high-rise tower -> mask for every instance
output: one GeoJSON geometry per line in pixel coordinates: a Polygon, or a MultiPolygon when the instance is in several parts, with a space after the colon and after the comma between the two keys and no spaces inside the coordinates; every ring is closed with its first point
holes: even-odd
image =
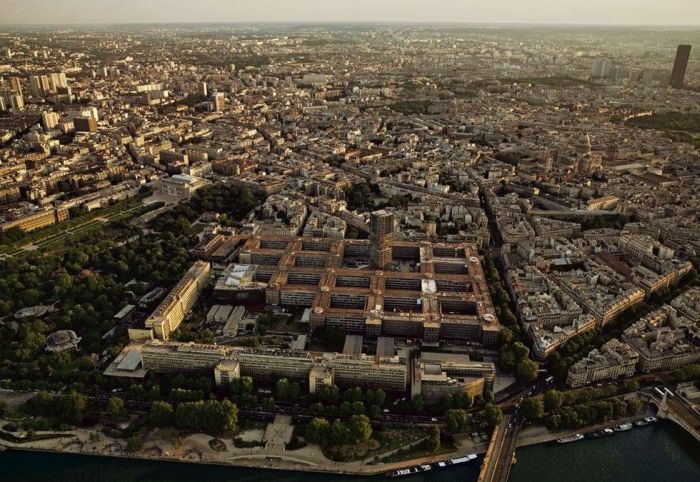
{"type": "Polygon", "coordinates": [[[686,69],[691,50],[691,45],[679,45],[678,47],[671,78],[671,87],[678,89],[683,88],[686,69]]]}
{"type": "Polygon", "coordinates": [[[371,213],[370,222],[370,261],[373,267],[380,269],[386,268],[392,262],[392,253],[391,242],[393,238],[394,224],[394,214],[385,210],[379,210],[371,213]]]}

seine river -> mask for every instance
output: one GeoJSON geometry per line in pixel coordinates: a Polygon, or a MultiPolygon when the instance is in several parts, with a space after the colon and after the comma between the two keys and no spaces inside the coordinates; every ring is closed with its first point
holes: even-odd
{"type": "MultiPolygon", "coordinates": [[[[547,444],[520,449],[517,453],[518,462],[512,470],[511,482],[606,482],[640,482],[653,481],[700,482],[700,444],[670,422],[661,422],[652,426],[638,428],[603,439],[582,441],[565,445],[547,444]]],[[[0,481],[25,482],[129,482],[218,482],[229,481],[254,482],[269,481],[292,482],[351,482],[384,480],[384,477],[343,477],[319,474],[296,473],[186,464],[8,450],[0,454],[0,481]]],[[[476,482],[480,463],[479,459],[476,463],[401,480],[412,482],[476,482]]]]}

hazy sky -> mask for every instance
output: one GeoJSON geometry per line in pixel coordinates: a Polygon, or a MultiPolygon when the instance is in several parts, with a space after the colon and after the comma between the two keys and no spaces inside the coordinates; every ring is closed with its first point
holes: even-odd
{"type": "Polygon", "coordinates": [[[195,22],[270,22],[319,21],[379,22],[392,21],[429,22],[500,23],[543,23],[700,25],[700,0],[0,0],[0,24],[124,23],[195,22]]]}

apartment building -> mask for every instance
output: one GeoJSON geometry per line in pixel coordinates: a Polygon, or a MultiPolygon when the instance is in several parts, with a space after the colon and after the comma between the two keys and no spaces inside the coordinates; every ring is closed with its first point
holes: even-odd
{"type": "Polygon", "coordinates": [[[672,305],[664,305],[663,307],[649,314],[633,324],[623,334],[622,339],[630,345],[639,355],[639,371],[647,373],[657,370],[668,370],[700,361],[700,329],[696,322],[682,315],[672,305]]]}
{"type": "Polygon", "coordinates": [[[192,266],[154,311],[145,321],[146,329],[152,329],[155,337],[161,340],[167,340],[172,332],[178,327],[186,315],[195,303],[201,291],[210,282],[211,265],[204,261],[196,261],[192,266]]]}
{"type": "Polygon", "coordinates": [[[611,380],[623,377],[628,377],[634,374],[639,356],[636,351],[627,344],[614,339],[607,343],[599,350],[595,349],[589,353],[587,357],[580,360],[570,367],[567,376],[567,384],[572,387],[578,387],[604,380],[611,380]]]}
{"type": "Polygon", "coordinates": [[[0,231],[6,231],[13,228],[17,228],[25,232],[29,232],[66,221],[69,217],[68,209],[64,208],[49,208],[25,215],[14,220],[6,222],[0,225],[0,231]]]}

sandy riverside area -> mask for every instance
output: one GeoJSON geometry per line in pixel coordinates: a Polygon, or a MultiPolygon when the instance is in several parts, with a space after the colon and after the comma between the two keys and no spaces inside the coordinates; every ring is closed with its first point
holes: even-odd
{"type": "MultiPolygon", "coordinates": [[[[226,450],[219,452],[212,449],[208,444],[214,437],[201,433],[190,434],[181,438],[177,446],[173,440],[178,438],[177,432],[171,431],[167,437],[160,437],[161,430],[153,430],[145,436],[143,448],[135,453],[127,453],[126,448],[126,440],[109,437],[99,431],[100,426],[89,429],[80,428],[61,432],[69,435],[59,438],[22,443],[15,443],[2,440],[0,443],[11,449],[40,451],[178,462],[202,463],[206,464],[271,469],[365,475],[382,474],[386,472],[423,463],[430,463],[471,453],[481,453],[486,450],[487,442],[475,443],[469,438],[460,437],[458,450],[451,453],[387,464],[368,464],[374,460],[375,454],[362,460],[344,463],[331,461],[324,456],[318,446],[308,446],[298,450],[269,449],[261,447],[251,448],[235,448],[230,438],[219,438],[226,446],[226,450]]],[[[264,430],[247,430],[236,435],[246,441],[261,441],[264,430]]],[[[13,421],[0,419],[0,426],[13,421]]],[[[54,432],[37,431],[37,435],[54,432]]],[[[23,436],[19,431],[15,436],[23,436]]]]}
{"type": "MultiPolygon", "coordinates": [[[[112,438],[100,433],[99,426],[91,429],[80,428],[63,432],[71,435],[60,438],[23,443],[1,442],[5,446],[12,449],[41,451],[176,462],[200,463],[215,465],[284,470],[333,473],[355,475],[375,475],[424,463],[433,463],[446,459],[474,453],[479,454],[486,452],[488,441],[475,443],[465,435],[457,437],[458,448],[456,452],[386,464],[368,464],[374,460],[375,454],[363,460],[343,463],[331,461],[324,456],[318,446],[308,446],[298,450],[287,451],[283,449],[249,448],[235,448],[231,439],[220,439],[226,444],[226,450],[219,452],[212,449],[208,443],[215,438],[201,432],[183,436],[177,445],[172,440],[179,438],[176,431],[162,438],[159,430],[150,431],[145,438],[142,450],[135,453],[127,453],[125,440],[112,438]]],[[[638,419],[641,415],[574,430],[551,432],[541,425],[527,426],[521,430],[517,448],[544,443],[578,433],[588,433],[638,419]]],[[[263,430],[247,430],[236,435],[245,441],[262,441],[263,430]]],[[[0,426],[13,421],[0,419],[0,426]]],[[[35,432],[39,434],[53,432],[35,432]]]]}

